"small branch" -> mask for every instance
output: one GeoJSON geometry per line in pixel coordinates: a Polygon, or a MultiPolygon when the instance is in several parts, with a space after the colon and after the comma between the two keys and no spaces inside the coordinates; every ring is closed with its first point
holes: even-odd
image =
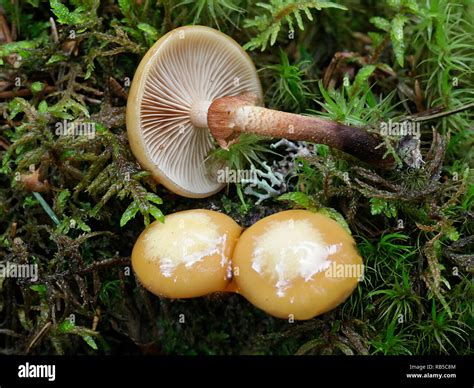
{"type": "Polygon", "coordinates": [[[0,12],[0,43],[10,43],[13,41],[11,31],[6,17],[5,17],[3,9],[1,9],[0,12]]]}
{"type": "Polygon", "coordinates": [[[124,265],[129,265],[130,263],[130,257],[122,257],[118,258],[114,258],[97,261],[86,267],[78,270],[76,273],[79,274],[84,274],[93,272],[94,270],[98,270],[110,267],[124,265]]]}
{"type": "Polygon", "coordinates": [[[447,111],[442,108],[434,108],[425,112],[418,113],[418,114],[407,117],[407,119],[417,122],[427,121],[437,119],[454,114],[467,110],[474,108],[474,103],[469,103],[471,104],[464,105],[460,107],[447,111]]]}
{"type": "Polygon", "coordinates": [[[0,329],[0,335],[5,335],[17,338],[21,338],[23,336],[17,333],[12,330],[6,329],[0,329]]]}
{"type": "Polygon", "coordinates": [[[35,336],[30,342],[28,346],[27,345],[26,353],[28,354],[30,351],[36,344],[44,334],[48,331],[52,324],[51,321],[48,321],[35,336]]]}
{"type": "MultiPolygon", "coordinates": [[[[24,88],[24,89],[0,92],[0,99],[8,99],[16,97],[24,97],[29,96],[33,94],[33,92],[29,89],[24,88]]],[[[38,93],[40,93],[47,94],[56,91],[56,87],[55,86],[51,86],[47,85],[49,86],[45,86],[43,90],[38,93]]]]}
{"type": "Polygon", "coordinates": [[[113,258],[97,261],[85,267],[77,269],[69,269],[65,271],[48,276],[46,280],[57,280],[58,278],[62,278],[73,275],[81,275],[90,273],[96,270],[100,270],[106,268],[117,266],[130,265],[130,257],[120,257],[118,258],[113,258]]]}
{"type": "Polygon", "coordinates": [[[8,145],[7,141],[0,137],[0,146],[6,150],[8,150],[9,146],[9,143],[8,145]]]}
{"type": "Polygon", "coordinates": [[[370,64],[375,64],[378,60],[380,56],[383,51],[387,46],[390,40],[389,34],[386,34],[383,40],[378,44],[368,62],[370,64]]]}

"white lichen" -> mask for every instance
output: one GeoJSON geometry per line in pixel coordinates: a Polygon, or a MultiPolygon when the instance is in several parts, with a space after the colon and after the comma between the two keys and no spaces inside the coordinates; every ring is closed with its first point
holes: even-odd
{"type": "Polygon", "coordinates": [[[314,145],[304,142],[293,142],[286,139],[282,139],[277,142],[270,145],[270,148],[274,149],[283,148],[284,156],[281,160],[274,161],[271,167],[267,163],[263,162],[257,167],[251,164],[251,179],[242,179],[241,183],[244,189],[245,194],[253,196],[257,198],[256,205],[260,204],[264,200],[278,196],[286,192],[288,188],[287,180],[295,173],[296,167],[295,163],[297,158],[301,158],[310,157],[315,154],[314,145]]]}

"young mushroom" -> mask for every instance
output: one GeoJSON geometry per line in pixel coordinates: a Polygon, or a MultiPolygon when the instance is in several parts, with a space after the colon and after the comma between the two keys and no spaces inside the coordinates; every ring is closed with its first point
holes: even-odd
{"type": "Polygon", "coordinates": [[[156,179],[172,191],[183,196],[194,198],[210,196],[220,190],[224,185],[208,172],[204,162],[209,153],[214,147],[214,139],[221,147],[226,147],[243,132],[250,132],[265,136],[309,141],[329,145],[380,167],[392,167],[394,162],[391,156],[384,159],[386,148],[381,146],[381,139],[362,129],[319,118],[276,111],[260,107],[263,99],[261,86],[253,61],[234,40],[219,31],[203,26],[186,26],[175,29],[159,39],[142,60],[135,74],[128,97],[126,119],[128,135],[132,151],[142,165],[151,172],[156,179]]]}
{"type": "Polygon", "coordinates": [[[257,307],[276,317],[288,319],[303,320],[309,319],[333,309],[347,299],[356,287],[359,279],[363,276],[363,265],[352,238],[337,222],[323,215],[304,210],[290,210],[274,214],[259,221],[246,230],[239,239],[234,250],[233,261],[233,273],[237,291],[257,307]]]}
{"type": "Polygon", "coordinates": [[[148,226],[141,234],[135,243],[132,253],[132,266],[137,277],[146,289],[157,295],[172,298],[188,298],[197,297],[220,291],[225,291],[231,278],[231,258],[235,244],[241,232],[241,227],[227,215],[209,210],[198,209],[174,213],[166,216],[164,224],[157,221],[148,226]]]}

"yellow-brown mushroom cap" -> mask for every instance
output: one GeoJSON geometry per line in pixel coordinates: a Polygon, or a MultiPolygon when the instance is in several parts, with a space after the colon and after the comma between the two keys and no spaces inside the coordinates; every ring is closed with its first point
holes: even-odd
{"type": "Polygon", "coordinates": [[[196,209],[174,213],[166,216],[164,224],[157,221],[147,227],[140,235],[132,251],[132,265],[136,275],[146,289],[157,295],[172,298],[188,298],[201,296],[216,292],[225,290],[231,278],[231,257],[236,242],[241,232],[241,227],[227,215],[209,210],[196,209]]]}
{"type": "Polygon", "coordinates": [[[242,234],[235,248],[233,258],[233,271],[238,292],[257,307],[276,317],[289,319],[305,320],[331,310],[344,301],[353,291],[363,273],[362,260],[356,249],[354,240],[337,222],[323,215],[304,210],[291,210],[278,213],[260,220],[242,234]]]}

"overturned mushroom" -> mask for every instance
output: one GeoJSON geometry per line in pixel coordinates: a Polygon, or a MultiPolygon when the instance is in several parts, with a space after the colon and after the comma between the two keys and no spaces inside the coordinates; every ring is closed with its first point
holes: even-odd
{"type": "Polygon", "coordinates": [[[148,52],[142,60],[135,74],[128,99],[126,119],[128,135],[132,151],[142,165],[149,170],[158,181],[172,191],[183,196],[196,198],[209,196],[221,189],[224,185],[208,174],[204,161],[209,153],[215,146],[208,129],[207,116],[209,105],[219,97],[250,93],[258,99],[262,100],[262,90],[255,68],[250,58],[236,42],[226,35],[211,28],[200,26],[186,26],[174,30],[162,37],[148,52]]]}
{"type": "Polygon", "coordinates": [[[231,278],[231,256],[236,242],[241,232],[241,227],[225,214],[208,210],[197,209],[174,213],[166,216],[164,224],[158,221],[154,222],[144,230],[137,240],[132,252],[132,266],[138,278],[146,289],[157,295],[172,298],[186,298],[197,297],[220,291],[225,291],[231,278]]]}
{"type": "Polygon", "coordinates": [[[153,176],[170,190],[186,197],[204,197],[214,194],[224,186],[207,171],[204,161],[214,144],[213,138],[223,147],[236,140],[241,132],[249,132],[271,137],[286,138],[292,140],[305,140],[329,145],[380,167],[391,167],[394,161],[390,156],[384,159],[385,150],[378,137],[362,129],[319,118],[299,115],[271,110],[258,106],[262,101],[262,90],[255,68],[250,58],[234,40],[220,32],[204,26],[186,26],[174,30],[165,35],[151,48],[142,60],[134,77],[127,104],[127,130],[132,151],[143,166],[152,172],[153,176]]]}

